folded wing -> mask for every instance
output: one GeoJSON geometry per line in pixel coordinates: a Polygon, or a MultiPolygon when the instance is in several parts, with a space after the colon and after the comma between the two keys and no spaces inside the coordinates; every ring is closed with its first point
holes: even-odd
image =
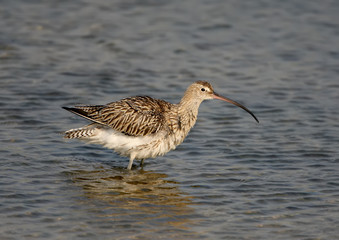
{"type": "Polygon", "coordinates": [[[77,106],[70,108],[64,106],[64,109],[97,123],[111,128],[124,134],[132,136],[145,136],[156,133],[163,128],[165,123],[164,112],[170,109],[170,104],[162,100],[154,99],[147,96],[139,96],[137,97],[126,98],[119,101],[110,103],[106,105],[84,106],[77,106]]]}

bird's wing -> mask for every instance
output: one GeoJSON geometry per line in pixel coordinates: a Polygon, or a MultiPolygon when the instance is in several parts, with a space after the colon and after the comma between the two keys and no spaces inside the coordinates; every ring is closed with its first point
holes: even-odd
{"type": "Polygon", "coordinates": [[[68,108],[64,107],[64,109],[97,123],[113,128],[115,130],[130,136],[146,136],[157,132],[164,127],[165,122],[164,112],[170,109],[171,104],[164,101],[145,96],[140,96],[136,97],[126,98],[119,101],[110,103],[106,105],[88,106],[76,106],[72,108],[68,108]]]}

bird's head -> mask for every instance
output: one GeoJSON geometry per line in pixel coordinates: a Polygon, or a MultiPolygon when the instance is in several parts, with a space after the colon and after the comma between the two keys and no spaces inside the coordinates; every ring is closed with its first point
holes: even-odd
{"type": "Polygon", "coordinates": [[[241,104],[235,101],[217,94],[214,90],[211,84],[205,81],[197,81],[189,86],[182,101],[189,101],[192,103],[197,103],[199,106],[202,101],[210,99],[217,99],[231,103],[245,110],[246,111],[259,123],[258,119],[256,117],[251,111],[241,104]]]}

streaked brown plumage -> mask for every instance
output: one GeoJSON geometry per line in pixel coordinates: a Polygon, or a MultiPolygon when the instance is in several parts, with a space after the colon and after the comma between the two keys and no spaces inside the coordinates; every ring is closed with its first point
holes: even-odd
{"type": "Polygon", "coordinates": [[[92,143],[101,144],[108,148],[113,149],[120,154],[131,158],[127,169],[131,169],[132,165],[134,159],[142,159],[163,155],[173,149],[183,141],[196,121],[198,113],[198,109],[202,101],[208,99],[218,99],[226,101],[241,107],[249,113],[258,121],[254,114],[242,105],[234,101],[216,94],[211,86],[208,82],[198,81],[189,86],[179,104],[172,104],[162,100],[156,99],[146,96],[140,96],[127,98],[104,105],[86,106],[64,107],[64,109],[90,120],[92,123],[84,127],[77,129],[72,129],[65,132],[64,138],[77,138],[92,143]]]}

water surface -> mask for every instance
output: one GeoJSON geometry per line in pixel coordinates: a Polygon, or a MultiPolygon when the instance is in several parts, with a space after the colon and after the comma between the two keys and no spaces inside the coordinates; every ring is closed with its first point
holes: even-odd
{"type": "Polygon", "coordinates": [[[337,1],[138,1],[77,0],[73,1],[2,1],[0,9],[0,142],[0,239],[299,239],[336,239],[339,234],[339,177],[338,173],[339,97],[339,5],[337,1]],[[127,96],[148,95],[177,103],[187,86],[195,80],[209,80],[217,92],[242,103],[252,110],[260,120],[259,125],[244,111],[222,101],[209,101],[202,104],[197,123],[183,144],[163,157],[147,160],[143,170],[136,165],[132,171],[125,170],[129,160],[100,147],[62,139],[61,131],[84,125],[86,121],[63,110],[61,106],[77,104],[104,104],[127,96]]]}

